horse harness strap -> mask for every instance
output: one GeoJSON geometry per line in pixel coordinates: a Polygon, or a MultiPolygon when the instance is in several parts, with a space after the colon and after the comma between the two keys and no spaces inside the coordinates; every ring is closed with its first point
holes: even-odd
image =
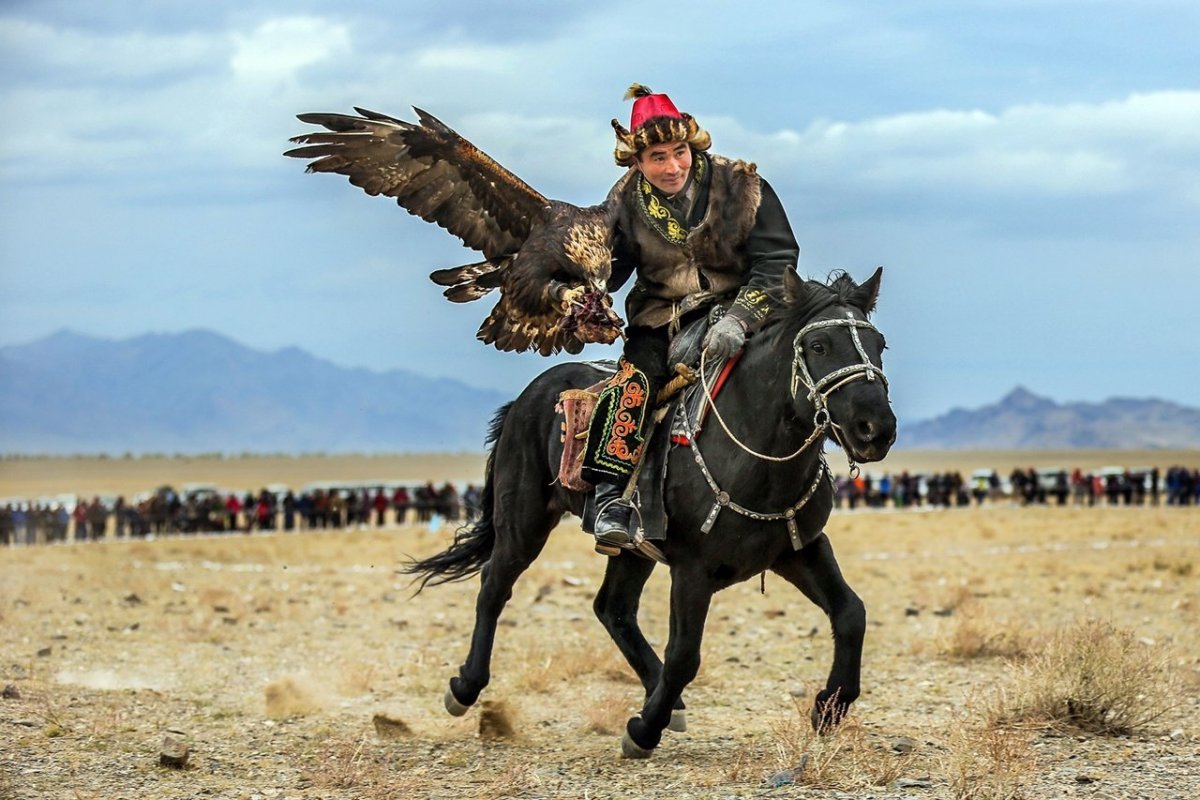
{"type": "Polygon", "coordinates": [[[823,455],[820,457],[814,480],[803,496],[794,504],[781,512],[766,513],[750,510],[732,501],[728,493],[720,489],[708,468],[698,447],[693,446],[693,455],[700,471],[716,498],[713,506],[701,527],[701,531],[706,534],[710,532],[721,509],[727,507],[739,514],[751,519],[768,522],[777,521],[785,521],[793,547],[798,551],[803,545],[795,518],[798,513],[815,495],[821,484],[822,478],[828,478],[832,487],[832,478],[823,455]]]}
{"type": "MultiPolygon", "coordinates": [[[[759,458],[777,461],[789,460],[799,455],[827,430],[832,430],[836,438],[840,427],[830,417],[826,400],[837,390],[852,382],[862,379],[873,382],[878,378],[887,387],[887,380],[882,370],[871,362],[858,334],[859,327],[878,331],[869,321],[857,319],[848,312],[845,319],[822,320],[808,324],[797,333],[793,342],[791,396],[796,399],[801,385],[808,390],[807,399],[814,405],[814,432],[794,454],[783,458],[768,457],[750,450],[734,437],[717,414],[709,391],[709,405],[727,433],[742,449],[759,458]],[[835,370],[814,382],[805,361],[802,340],[805,335],[815,330],[834,327],[847,327],[861,362],[835,370]]],[[[817,493],[823,479],[827,479],[833,489],[833,477],[822,453],[812,484],[800,499],[782,512],[764,513],[747,509],[732,501],[729,494],[721,489],[710,472],[702,455],[693,429],[692,444],[693,456],[702,475],[715,496],[715,502],[700,529],[706,534],[710,532],[722,508],[728,508],[745,517],[761,521],[785,521],[793,547],[798,551],[803,545],[796,520],[797,514],[817,493]]],[[[857,466],[851,459],[851,474],[857,473],[857,466]]],[[[703,359],[700,372],[703,378],[703,359]]]]}

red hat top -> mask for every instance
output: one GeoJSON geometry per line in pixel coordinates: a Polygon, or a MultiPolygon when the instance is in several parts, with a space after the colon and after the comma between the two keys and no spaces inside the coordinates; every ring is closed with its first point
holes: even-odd
{"type": "MultiPolygon", "coordinates": [[[[666,94],[651,94],[648,89],[635,84],[635,88],[646,90],[646,94],[634,95],[634,102],[631,115],[630,130],[635,132],[649,120],[656,117],[664,117],[682,120],[683,116],[666,94]]],[[[635,91],[632,86],[630,92],[635,91]]]]}
{"type": "Polygon", "coordinates": [[[614,155],[617,165],[628,166],[634,163],[639,152],[647,146],[669,142],[687,142],[694,150],[703,151],[711,147],[711,138],[690,115],[679,111],[667,94],[654,93],[647,87],[635,83],[626,91],[625,98],[634,100],[629,131],[625,129],[615,118],[611,121],[618,140],[614,155]]]}

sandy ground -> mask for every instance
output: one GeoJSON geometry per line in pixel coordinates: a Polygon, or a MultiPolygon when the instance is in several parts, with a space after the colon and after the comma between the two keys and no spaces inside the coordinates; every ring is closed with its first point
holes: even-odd
{"type": "MultiPolygon", "coordinates": [[[[255,491],[270,483],[282,483],[298,491],[305,483],[324,481],[399,481],[418,485],[428,480],[468,482],[482,478],[486,455],[482,453],[420,454],[322,456],[170,457],[148,458],[0,458],[0,497],[52,497],[60,494],[133,496],[165,484],[178,488],[187,483],[212,483],[226,489],[255,491]]],[[[869,466],[871,473],[927,472],[957,470],[966,475],[976,468],[991,467],[1006,475],[1015,467],[1079,467],[1086,470],[1112,465],[1131,467],[1158,465],[1164,472],[1170,465],[1200,466],[1200,450],[965,451],[896,451],[883,461],[869,466]]],[[[845,473],[846,464],[839,451],[831,450],[828,461],[835,471],[845,473]]]]}
{"type": "Polygon", "coordinates": [[[476,481],[482,478],[486,456],[482,453],[408,454],[369,456],[287,456],[120,458],[77,457],[73,458],[0,458],[0,497],[31,497],[73,494],[88,497],[95,495],[123,495],[130,497],[166,484],[178,488],[187,483],[212,483],[224,489],[255,492],[270,483],[282,483],[296,490],[313,481],[400,481],[416,485],[430,481],[476,481]]]}
{"type": "MultiPolygon", "coordinates": [[[[0,683],[13,688],[0,703],[0,798],[93,800],[183,798],[673,798],[752,797],[923,798],[985,797],[1178,798],[1200,796],[1200,619],[1200,512],[1193,509],[1023,509],[1004,506],[977,510],[840,513],[828,528],[844,572],[870,614],[861,697],[844,732],[820,740],[808,733],[807,706],[823,683],[832,656],[826,619],[778,578],[747,582],[717,596],[709,620],[700,676],[687,692],[689,731],[669,734],[647,762],[619,759],[619,732],[641,703],[641,691],[590,610],[605,563],[571,519],[564,522],[541,557],[518,584],[500,627],[490,684],[480,705],[458,720],[444,713],[441,694],[468,649],[476,581],[433,588],[415,597],[397,569],[407,555],[424,556],[447,546],[453,531],[412,527],[364,531],[187,537],[0,549],[0,683]],[[989,705],[1021,689],[1021,670],[1053,634],[1078,628],[1090,619],[1110,624],[1156,665],[1153,673],[1129,673],[1141,703],[1162,713],[1127,736],[1102,736],[1073,729],[1021,726],[1001,735],[985,725],[989,705]],[[185,770],[159,766],[165,736],[191,746],[185,770]],[[1015,777],[989,789],[1010,768],[1015,777]]],[[[642,623],[658,648],[666,641],[668,572],[658,569],[643,600],[642,623]]],[[[387,474],[376,461],[363,474],[387,474]]]]}

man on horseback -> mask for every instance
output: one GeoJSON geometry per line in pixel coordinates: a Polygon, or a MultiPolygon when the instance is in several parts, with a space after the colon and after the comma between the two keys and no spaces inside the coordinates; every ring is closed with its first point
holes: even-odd
{"type": "Polygon", "coordinates": [[[725,313],[708,331],[702,344],[709,363],[732,358],[742,350],[747,334],[759,327],[771,309],[770,288],[780,284],[785,271],[796,268],[799,250],[780,200],[753,164],[708,153],[712,140],[690,115],[679,112],[669,97],[635,83],[625,96],[634,100],[629,130],[612,120],[617,139],[615,163],[630,168],[609,192],[608,203],[616,215],[610,292],[617,291],[635,272],[637,278],[626,300],[627,336],[617,372],[600,394],[589,432],[582,476],[595,486],[595,534],[598,544],[619,547],[631,543],[631,505],[624,492],[645,449],[648,416],[656,395],[668,379],[668,344],[684,325],[705,314],[715,305],[725,306],[725,313]]]}

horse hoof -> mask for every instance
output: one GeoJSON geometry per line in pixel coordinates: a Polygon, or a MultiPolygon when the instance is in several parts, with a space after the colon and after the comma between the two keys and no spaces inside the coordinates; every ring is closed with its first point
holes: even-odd
{"type": "Polygon", "coordinates": [[[451,715],[456,717],[460,717],[466,714],[470,707],[459,702],[455,697],[451,689],[448,688],[444,696],[444,703],[446,711],[451,715]]]}
{"type": "Polygon", "coordinates": [[[686,732],[687,726],[686,712],[682,709],[674,709],[671,713],[670,721],[667,727],[668,730],[679,733],[686,732]]]}
{"type": "Polygon", "coordinates": [[[652,750],[645,749],[636,744],[627,731],[622,738],[621,746],[623,758],[634,759],[646,759],[651,756],[652,750]]]}

